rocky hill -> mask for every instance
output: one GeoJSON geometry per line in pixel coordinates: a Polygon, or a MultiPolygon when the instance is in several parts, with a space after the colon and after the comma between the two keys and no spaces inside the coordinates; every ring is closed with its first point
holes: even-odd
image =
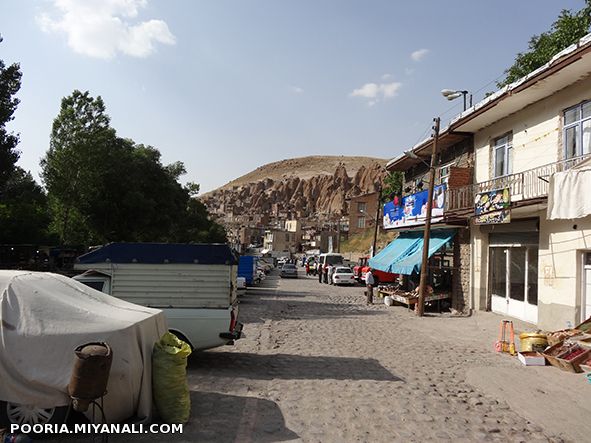
{"type": "Polygon", "coordinates": [[[215,190],[203,195],[201,199],[211,212],[220,216],[229,215],[251,215],[269,214],[277,216],[279,212],[289,212],[298,217],[313,217],[322,214],[334,214],[347,213],[346,199],[376,190],[378,179],[387,160],[365,157],[327,156],[315,156],[285,160],[265,165],[215,190]]]}

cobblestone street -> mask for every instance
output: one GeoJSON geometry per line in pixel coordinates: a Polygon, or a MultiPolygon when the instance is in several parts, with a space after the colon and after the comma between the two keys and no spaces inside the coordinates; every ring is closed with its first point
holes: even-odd
{"type": "MultiPolygon", "coordinates": [[[[288,441],[323,442],[363,441],[367,442],[449,440],[470,442],[479,441],[571,441],[570,436],[550,431],[556,429],[552,423],[534,423],[512,409],[503,398],[494,398],[465,381],[470,370],[530,371],[538,368],[521,368],[516,359],[493,353],[491,344],[496,338],[496,328],[482,332],[477,316],[469,318],[456,318],[433,316],[419,319],[402,307],[388,307],[377,300],[373,306],[365,306],[362,287],[336,287],[319,284],[316,279],[303,277],[296,280],[282,280],[271,274],[261,287],[250,289],[241,299],[241,316],[246,336],[233,347],[225,347],[194,355],[189,362],[189,380],[193,400],[192,418],[184,433],[185,441],[254,442],[288,441]]],[[[483,319],[490,315],[489,323],[496,325],[497,317],[482,312],[483,319]]],[[[539,368],[559,376],[564,375],[554,368],[539,368]]],[[[576,383],[586,383],[580,375],[576,383]]]]}

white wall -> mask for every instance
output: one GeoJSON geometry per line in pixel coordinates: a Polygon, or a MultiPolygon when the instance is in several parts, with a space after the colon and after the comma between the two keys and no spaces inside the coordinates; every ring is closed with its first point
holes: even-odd
{"type": "Polygon", "coordinates": [[[540,239],[538,287],[539,327],[548,330],[564,329],[568,326],[574,326],[580,323],[582,288],[582,258],[584,251],[591,252],[591,215],[582,219],[570,220],[540,220],[540,239]]]}
{"type": "Polygon", "coordinates": [[[478,183],[492,179],[490,160],[491,160],[490,147],[493,140],[509,132],[513,132],[513,174],[557,161],[562,158],[562,114],[564,110],[585,100],[591,99],[591,77],[588,77],[558,92],[551,96],[476,132],[474,136],[475,158],[475,178],[478,183]]]}

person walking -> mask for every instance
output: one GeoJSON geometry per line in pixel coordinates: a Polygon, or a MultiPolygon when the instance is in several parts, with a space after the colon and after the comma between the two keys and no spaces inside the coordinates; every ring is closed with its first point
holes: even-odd
{"type": "Polygon", "coordinates": [[[306,262],[305,264],[306,276],[309,276],[310,274],[310,266],[309,262],[306,262]]]}
{"type": "Polygon", "coordinates": [[[318,276],[318,280],[320,284],[321,283],[323,282],[323,267],[321,262],[319,260],[316,264],[316,268],[318,276]]]}
{"type": "Polygon", "coordinates": [[[375,282],[374,276],[373,275],[371,267],[367,272],[366,275],[366,304],[369,305],[373,304],[373,289],[375,282]]]}

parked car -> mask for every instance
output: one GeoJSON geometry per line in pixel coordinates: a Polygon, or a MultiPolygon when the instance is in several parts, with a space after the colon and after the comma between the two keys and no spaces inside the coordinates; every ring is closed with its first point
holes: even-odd
{"type": "Polygon", "coordinates": [[[296,267],[294,264],[286,263],[282,268],[280,274],[281,278],[291,277],[292,278],[297,278],[298,276],[298,272],[296,267]]]}
{"type": "MultiPolygon", "coordinates": [[[[139,420],[150,420],[152,412],[151,356],[154,345],[167,330],[166,318],[161,310],[135,305],[100,292],[65,276],[44,272],[16,271],[1,270],[0,275],[0,394],[0,429],[12,424],[62,424],[70,402],[68,386],[73,368],[75,349],[81,345],[93,342],[106,342],[111,349],[113,358],[104,403],[110,423],[117,423],[135,417],[139,420]]],[[[88,418],[92,418],[92,407],[87,413],[88,418]]]]}
{"type": "Polygon", "coordinates": [[[356,283],[356,280],[352,270],[348,267],[337,267],[334,272],[332,277],[334,285],[351,285],[356,283]]]}

